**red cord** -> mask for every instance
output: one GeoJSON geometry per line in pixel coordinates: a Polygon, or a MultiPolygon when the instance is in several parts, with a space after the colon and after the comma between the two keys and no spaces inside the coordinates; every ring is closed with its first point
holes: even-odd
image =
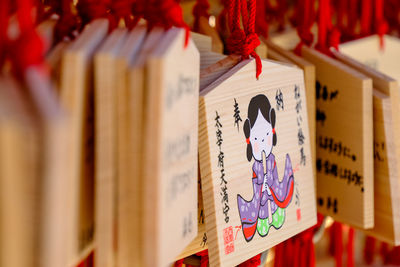
{"type": "Polygon", "coordinates": [[[348,236],[347,251],[347,267],[354,267],[354,243],[355,233],[354,228],[349,228],[348,236]]]}
{"type": "Polygon", "coordinates": [[[361,13],[360,28],[360,35],[362,36],[366,36],[370,34],[371,33],[371,29],[372,9],[372,0],[363,0],[362,5],[361,13]]]}
{"type": "Polygon", "coordinates": [[[184,259],[179,259],[181,260],[176,261],[174,265],[174,267],[182,267],[183,265],[184,259]]]}
{"type": "Polygon", "coordinates": [[[204,250],[198,253],[196,253],[196,255],[201,257],[200,267],[208,267],[209,258],[208,255],[208,249],[207,249],[205,250],[204,250]]]}
{"type": "Polygon", "coordinates": [[[148,21],[148,25],[150,29],[155,26],[159,26],[163,27],[167,29],[171,28],[172,26],[184,28],[186,32],[185,39],[185,47],[187,47],[189,41],[190,33],[190,29],[183,19],[183,13],[182,9],[178,3],[174,0],[155,0],[151,1],[149,0],[144,7],[144,18],[148,21]]]}
{"type": "Polygon", "coordinates": [[[12,63],[13,69],[15,75],[22,79],[23,78],[23,74],[27,67],[34,65],[38,65],[42,63],[44,59],[44,43],[43,41],[36,31],[32,16],[33,5],[31,0],[17,0],[17,15],[20,31],[20,33],[17,39],[10,42],[9,49],[9,55],[12,63]]]}
{"type": "Polygon", "coordinates": [[[197,0],[192,12],[193,15],[195,20],[193,25],[194,31],[199,31],[199,27],[200,17],[204,17],[208,19],[209,17],[208,10],[210,7],[208,0],[197,0]]]}
{"type": "Polygon", "coordinates": [[[109,27],[110,31],[114,29],[118,26],[120,20],[124,19],[126,24],[128,28],[132,26],[133,20],[131,15],[132,11],[133,0],[79,0],[77,7],[79,13],[82,18],[83,24],[86,24],[95,19],[100,18],[108,18],[110,25],[109,27]]]}
{"type": "Polygon", "coordinates": [[[266,9],[265,0],[255,0],[257,1],[256,4],[257,5],[256,12],[255,32],[259,35],[264,36],[262,37],[268,38],[269,25],[268,24],[266,16],[266,9]]]}
{"type": "Polygon", "coordinates": [[[9,11],[10,5],[9,0],[0,0],[0,69],[1,69],[5,61],[7,53],[6,52],[9,41],[7,34],[8,25],[9,19],[9,11]]]}
{"type": "Polygon", "coordinates": [[[375,248],[376,240],[374,237],[367,236],[365,242],[365,247],[363,253],[365,262],[368,264],[372,264],[372,263],[374,259],[375,248]]]}
{"type": "Polygon", "coordinates": [[[260,58],[255,51],[255,49],[260,43],[258,36],[255,32],[256,1],[257,0],[251,0],[247,2],[246,0],[230,0],[228,8],[229,27],[231,33],[226,42],[226,46],[228,53],[241,55],[243,59],[248,59],[251,55],[256,61],[256,74],[257,80],[262,70],[262,64],[260,58]],[[240,24],[240,17],[242,17],[243,27],[245,29],[241,29],[240,24]]]}
{"type": "MultiPolygon", "coordinates": [[[[301,47],[304,45],[311,46],[313,42],[314,38],[313,33],[312,35],[311,29],[314,23],[315,17],[315,10],[314,8],[315,4],[315,0],[304,0],[304,4],[302,5],[297,5],[297,8],[301,8],[295,12],[298,12],[295,17],[299,17],[301,13],[302,14],[304,15],[303,19],[298,21],[297,33],[300,38],[300,42],[299,43],[294,50],[297,55],[301,55],[301,47]]],[[[301,3],[301,1],[298,2],[301,3]]]]}
{"type": "Polygon", "coordinates": [[[316,48],[320,51],[324,53],[329,55],[331,54],[329,48],[333,47],[337,49],[340,42],[340,32],[337,27],[333,27],[331,20],[331,15],[330,0],[320,0],[319,7],[318,30],[318,42],[316,48]]]}
{"type": "Polygon", "coordinates": [[[60,13],[60,18],[55,26],[54,33],[54,39],[55,43],[56,43],[62,40],[66,37],[67,37],[72,40],[75,38],[74,32],[79,30],[80,28],[80,22],[78,16],[74,15],[71,8],[73,1],[71,0],[62,0],[62,5],[60,13]]]}
{"type": "Polygon", "coordinates": [[[380,45],[381,49],[384,49],[384,35],[387,33],[388,29],[388,25],[384,18],[383,9],[384,4],[384,0],[375,0],[375,30],[378,35],[379,35],[380,39],[380,45]]]}

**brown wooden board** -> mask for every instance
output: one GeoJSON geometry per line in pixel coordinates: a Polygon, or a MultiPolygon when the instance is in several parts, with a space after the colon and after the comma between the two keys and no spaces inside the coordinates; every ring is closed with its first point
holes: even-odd
{"type": "Polygon", "coordinates": [[[115,266],[116,261],[115,256],[117,252],[117,238],[116,234],[117,220],[117,174],[117,97],[115,86],[117,79],[116,57],[126,38],[127,30],[123,28],[117,28],[111,33],[97,51],[94,57],[94,81],[95,111],[95,129],[96,133],[95,146],[95,220],[96,236],[95,234],[96,245],[95,262],[100,266],[108,267],[115,266]]]}
{"type": "Polygon", "coordinates": [[[98,47],[103,41],[108,31],[108,22],[105,18],[94,21],[86,27],[79,37],[68,47],[63,56],[62,63],[60,97],[63,105],[71,115],[71,125],[70,130],[72,138],[71,145],[68,152],[69,176],[68,194],[70,197],[68,211],[68,237],[68,258],[70,266],[75,266],[93,250],[94,228],[94,132],[94,102],[92,76],[92,58],[94,53],[98,47]]]}
{"type": "Polygon", "coordinates": [[[141,101],[143,100],[138,97],[139,92],[132,92],[129,82],[135,83],[135,81],[128,79],[128,69],[136,59],[145,39],[147,30],[145,26],[137,25],[129,34],[123,46],[118,53],[115,65],[117,78],[115,84],[117,103],[117,138],[118,190],[118,196],[116,200],[118,204],[117,235],[117,245],[118,249],[117,258],[118,267],[141,266],[141,251],[138,245],[141,241],[139,234],[137,221],[140,220],[139,197],[140,189],[137,184],[139,175],[138,171],[138,167],[141,163],[141,151],[136,150],[132,145],[133,141],[137,141],[136,136],[132,135],[132,127],[136,127],[138,121],[133,119],[135,114],[140,117],[141,101]]]}
{"type": "Polygon", "coordinates": [[[400,227],[399,214],[400,210],[398,206],[398,193],[400,189],[399,182],[400,141],[397,137],[400,136],[400,108],[398,104],[400,100],[399,87],[397,82],[392,78],[337,51],[332,51],[336,58],[363,73],[372,79],[374,88],[379,92],[374,93],[374,131],[379,130],[374,136],[374,147],[375,151],[374,156],[374,171],[375,181],[374,179],[375,188],[380,191],[375,192],[375,227],[368,233],[388,242],[394,244],[399,244],[400,227]],[[383,195],[381,190],[390,184],[390,194],[383,195]],[[382,153],[386,155],[384,162],[380,161],[377,153],[382,153]],[[386,212],[385,219],[379,222],[376,220],[381,220],[381,216],[382,212],[386,212]],[[387,203],[383,211],[380,203],[387,203]],[[384,119],[379,115],[384,114],[384,119]],[[376,129],[379,125],[382,128],[376,129]],[[388,196],[391,203],[388,203],[388,196]]]}
{"type": "Polygon", "coordinates": [[[165,35],[150,54],[146,65],[145,82],[146,93],[145,98],[144,120],[145,133],[142,140],[145,144],[144,153],[145,159],[143,176],[144,176],[144,231],[151,234],[144,237],[145,263],[149,266],[162,266],[172,262],[195,237],[197,233],[197,164],[198,160],[197,145],[199,75],[200,55],[194,44],[190,39],[188,46],[184,48],[185,29],[171,28],[165,35]]]}
{"type": "MultiPolygon", "coordinates": [[[[311,149],[313,158],[316,158],[316,114],[315,81],[315,66],[309,62],[293,53],[292,51],[286,50],[277,45],[270,41],[264,40],[269,48],[270,53],[277,58],[281,59],[282,56],[287,59],[291,63],[296,65],[302,69],[304,73],[305,86],[306,90],[307,114],[308,112],[311,145],[311,149]],[[278,55],[274,54],[275,51],[278,55]]],[[[314,177],[316,172],[315,165],[313,165],[314,177]]]]}
{"type": "Polygon", "coordinates": [[[68,143],[66,132],[68,128],[68,120],[59,105],[48,77],[42,72],[35,68],[28,68],[24,75],[27,82],[27,86],[20,85],[8,78],[2,77],[0,95],[1,137],[0,143],[2,155],[0,164],[2,197],[0,212],[3,219],[1,225],[2,247],[0,259],[1,266],[65,266],[66,262],[65,245],[66,238],[65,209],[67,204],[65,156],[68,143]]]}
{"type": "Polygon", "coordinates": [[[400,82],[400,61],[398,60],[400,57],[400,40],[398,37],[386,35],[384,37],[384,46],[380,47],[380,37],[377,35],[373,35],[368,37],[345,43],[339,46],[339,51],[343,54],[348,56],[370,67],[391,77],[400,82]]]}
{"type": "Polygon", "coordinates": [[[399,245],[400,225],[399,196],[398,192],[400,184],[398,159],[396,153],[396,140],[393,129],[395,127],[392,115],[391,101],[390,97],[374,89],[374,171],[374,207],[375,224],[373,229],[366,231],[366,233],[374,236],[381,240],[394,245],[399,245]]]}
{"type": "Polygon", "coordinates": [[[201,16],[199,19],[199,33],[206,35],[211,37],[212,43],[212,51],[218,53],[223,53],[224,49],[224,46],[218,32],[215,27],[210,26],[208,18],[201,16]]]}
{"type": "Polygon", "coordinates": [[[235,66],[200,92],[199,136],[199,149],[202,190],[206,219],[207,241],[209,250],[210,266],[231,266],[236,265],[308,228],[316,223],[316,211],[314,181],[312,173],[313,160],[311,156],[303,74],[302,70],[262,59],[263,71],[258,81],[255,76],[256,67],[254,60],[245,60],[235,66]]]}
{"type": "Polygon", "coordinates": [[[303,46],[302,55],[306,60],[314,64],[316,68],[316,75],[317,135],[316,158],[317,174],[317,196],[318,208],[321,213],[331,216],[336,220],[364,229],[372,228],[374,224],[373,205],[373,130],[372,125],[373,121],[372,106],[372,80],[364,75],[336,60],[320,53],[313,49],[303,46]]]}

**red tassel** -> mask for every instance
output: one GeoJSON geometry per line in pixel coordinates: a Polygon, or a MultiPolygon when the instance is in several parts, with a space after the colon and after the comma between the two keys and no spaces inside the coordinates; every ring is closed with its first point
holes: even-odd
{"type": "Polygon", "coordinates": [[[367,236],[366,238],[364,251],[363,256],[364,254],[364,259],[367,264],[372,264],[373,260],[374,260],[374,256],[376,240],[374,237],[367,236]]]}
{"type": "Polygon", "coordinates": [[[259,254],[257,255],[252,258],[251,258],[248,260],[238,265],[238,267],[258,267],[261,263],[261,254],[259,254]]]}
{"type": "Polygon", "coordinates": [[[348,234],[347,252],[347,267],[354,267],[354,244],[355,232],[353,228],[350,228],[348,234]]]}

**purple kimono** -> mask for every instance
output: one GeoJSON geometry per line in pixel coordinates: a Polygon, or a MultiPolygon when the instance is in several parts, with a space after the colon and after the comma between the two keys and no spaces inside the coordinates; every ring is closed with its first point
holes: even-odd
{"type": "Polygon", "coordinates": [[[271,152],[266,160],[267,170],[264,174],[262,161],[255,161],[253,165],[253,176],[252,180],[254,193],[253,198],[248,202],[239,195],[238,196],[238,206],[244,234],[246,241],[251,241],[255,233],[258,219],[265,219],[275,213],[278,207],[285,208],[290,204],[293,193],[294,181],[292,165],[288,153],[286,156],[285,170],[282,182],[279,181],[275,157],[271,152]],[[271,214],[269,214],[267,200],[271,200],[271,214]],[[265,185],[265,191],[262,190],[265,185]]]}

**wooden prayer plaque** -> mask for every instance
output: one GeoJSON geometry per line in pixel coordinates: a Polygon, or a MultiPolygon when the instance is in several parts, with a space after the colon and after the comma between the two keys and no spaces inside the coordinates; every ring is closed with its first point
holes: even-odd
{"type": "Polygon", "coordinates": [[[94,21],[86,27],[79,37],[67,48],[63,56],[62,62],[60,95],[62,103],[71,116],[71,126],[69,130],[72,137],[72,143],[68,150],[69,177],[68,194],[70,197],[68,211],[69,217],[65,219],[68,220],[68,258],[70,266],[76,266],[81,260],[86,258],[93,250],[94,229],[94,109],[94,102],[91,64],[94,53],[105,37],[108,31],[108,22],[105,18],[94,21]]]}
{"type": "Polygon", "coordinates": [[[122,48],[127,34],[127,30],[123,28],[117,28],[109,35],[95,54],[94,61],[95,105],[95,125],[96,129],[95,150],[95,204],[96,246],[95,261],[99,266],[110,267],[115,265],[115,256],[117,253],[117,231],[115,230],[117,226],[117,198],[118,194],[117,187],[118,185],[117,176],[117,92],[115,86],[118,78],[116,64],[118,51],[122,48]]]}
{"type": "Polygon", "coordinates": [[[400,97],[398,84],[394,79],[379,72],[339,52],[332,50],[336,58],[373,79],[374,93],[374,185],[375,190],[374,195],[374,208],[375,226],[367,233],[394,245],[400,244],[400,219],[399,194],[400,190],[399,179],[400,175],[399,171],[400,155],[400,118],[400,97]]]}
{"type": "Polygon", "coordinates": [[[234,266],[268,249],[315,224],[316,220],[315,190],[312,169],[313,160],[311,156],[303,73],[302,70],[262,59],[262,73],[257,81],[255,76],[256,70],[255,59],[242,61],[200,92],[199,137],[199,150],[202,187],[210,262],[211,266],[234,266]]]}
{"type": "Polygon", "coordinates": [[[373,229],[366,231],[366,233],[374,236],[381,240],[388,242],[396,246],[400,244],[400,205],[399,192],[400,188],[399,169],[399,163],[397,155],[397,144],[393,129],[395,127],[392,115],[392,110],[390,97],[374,89],[374,161],[375,173],[374,182],[374,208],[375,224],[373,229]]]}
{"type": "Polygon", "coordinates": [[[142,188],[139,187],[141,169],[139,169],[143,157],[142,152],[132,145],[138,143],[141,136],[137,137],[133,130],[141,127],[137,125],[142,121],[132,120],[133,116],[141,118],[142,114],[142,105],[137,104],[144,101],[140,98],[143,88],[138,92],[133,92],[130,83],[135,83],[135,80],[131,81],[128,74],[128,69],[132,63],[136,59],[145,38],[147,29],[143,25],[138,25],[129,33],[127,39],[118,54],[115,66],[117,76],[115,87],[117,102],[117,136],[118,190],[117,204],[118,202],[117,221],[117,244],[118,250],[117,257],[118,267],[129,267],[133,265],[138,266],[143,265],[140,245],[141,241],[141,232],[136,229],[141,229],[138,223],[141,219],[141,194],[142,188]]]}
{"type": "Polygon", "coordinates": [[[302,55],[306,60],[314,64],[316,69],[317,136],[316,157],[317,177],[317,198],[318,208],[321,213],[331,216],[336,220],[345,223],[364,229],[372,228],[374,223],[373,210],[373,160],[372,95],[372,80],[346,65],[303,45],[302,55]]]}
{"type": "Polygon", "coordinates": [[[342,44],[339,47],[339,51],[345,55],[357,60],[364,64],[389,76],[400,82],[400,39],[397,37],[386,35],[384,37],[384,47],[380,48],[380,38],[377,34],[369,37],[363,38],[342,44]]]}
{"type": "Polygon", "coordinates": [[[198,203],[197,192],[197,185],[198,153],[197,149],[198,131],[198,112],[199,72],[200,58],[199,53],[193,42],[190,40],[187,47],[184,47],[185,33],[184,29],[172,28],[165,35],[150,54],[146,65],[145,82],[145,133],[142,140],[145,145],[144,151],[145,159],[143,176],[144,182],[144,233],[145,262],[147,266],[164,266],[174,260],[193,239],[197,234],[197,207],[198,203]]]}
{"type": "MultiPolygon", "coordinates": [[[[296,65],[303,70],[304,74],[305,85],[307,106],[307,110],[309,122],[310,137],[311,143],[311,151],[314,159],[316,155],[316,141],[315,137],[316,133],[316,110],[315,87],[315,66],[309,62],[293,53],[292,51],[286,50],[275,44],[267,40],[265,40],[272,54],[279,60],[280,56],[282,56],[287,59],[291,63],[296,65]],[[275,51],[278,55],[274,54],[275,51]]],[[[314,177],[315,175],[315,165],[313,165],[314,177]]]]}

